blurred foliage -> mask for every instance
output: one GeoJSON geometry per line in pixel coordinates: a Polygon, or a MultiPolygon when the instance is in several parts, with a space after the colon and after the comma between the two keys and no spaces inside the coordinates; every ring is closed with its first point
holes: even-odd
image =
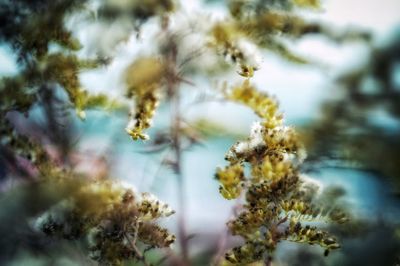
{"type": "MultiPolygon", "coordinates": [[[[28,116],[30,110],[35,104],[44,105],[53,101],[58,85],[65,91],[72,106],[76,111],[78,116],[83,119],[85,118],[84,107],[111,106],[111,99],[101,95],[90,96],[81,86],[78,76],[82,70],[96,68],[101,63],[97,60],[79,59],[75,53],[80,47],[78,40],[74,38],[72,32],[65,27],[65,19],[70,15],[84,8],[85,1],[0,1],[1,22],[0,41],[12,47],[18,57],[19,67],[19,73],[11,77],[3,77],[0,82],[0,114],[2,118],[2,123],[6,123],[6,115],[11,111],[21,112],[28,116]],[[51,49],[54,45],[61,46],[54,53],[51,49]]],[[[5,134],[1,138],[8,138],[5,134]]]]}
{"type": "Polygon", "coordinates": [[[343,244],[340,254],[334,257],[332,256],[330,260],[324,260],[312,249],[305,246],[288,255],[287,262],[290,265],[322,265],[326,266],[341,265],[347,266],[356,265],[364,265],[368,266],[381,265],[397,265],[399,261],[400,245],[400,238],[392,233],[397,229],[392,224],[385,221],[379,220],[373,222],[360,220],[351,223],[347,226],[340,229],[334,227],[330,229],[336,233],[340,238],[343,244]],[[380,239],[385,239],[385,241],[380,241],[380,239]],[[380,245],[376,245],[377,241],[380,245]]]}
{"type": "MultiPolygon", "coordinates": [[[[335,81],[332,94],[337,96],[328,98],[322,105],[320,118],[302,128],[303,138],[309,154],[306,166],[311,170],[318,170],[317,167],[357,168],[367,172],[372,172],[376,178],[386,178],[385,183],[389,182],[394,186],[386,186],[390,192],[399,195],[400,187],[400,167],[399,163],[400,155],[400,85],[399,80],[400,48],[400,35],[398,30],[383,43],[370,45],[368,58],[365,63],[343,73],[335,81]]],[[[332,262],[325,262],[320,265],[395,265],[399,264],[400,245],[399,238],[396,234],[400,225],[397,221],[383,217],[376,220],[372,218],[364,221],[360,220],[353,221],[343,229],[331,228],[343,241],[342,256],[332,262]],[[382,245],[377,246],[378,239],[386,239],[382,245]]],[[[301,250],[293,259],[293,264],[301,258],[308,257],[309,262],[318,259],[307,250],[301,250]]]]}
{"type": "Polygon", "coordinates": [[[71,31],[65,28],[64,18],[70,14],[82,8],[86,1],[75,0],[69,1],[57,0],[53,1],[39,0],[17,0],[19,1],[2,0],[0,3],[0,25],[2,25],[0,29],[0,40],[8,43],[17,51],[19,61],[27,62],[35,57],[40,58],[48,53],[49,44],[55,43],[69,50],[76,50],[80,48],[79,41],[73,37],[71,31]]]}
{"type": "Polygon", "coordinates": [[[9,178],[22,177],[25,181],[2,195],[1,232],[8,235],[0,242],[1,253],[0,264],[7,264],[22,252],[45,254],[51,249],[48,245],[49,239],[56,240],[62,248],[63,239],[78,243],[77,254],[80,248],[102,265],[121,265],[124,261],[133,260],[147,264],[144,253],[150,249],[168,247],[174,242],[175,237],[157,224],[157,219],[174,213],[168,206],[149,194],[144,194],[140,197],[114,180],[107,178],[109,173],[103,173],[103,178],[83,176],[73,171],[72,156],[74,145],[72,138],[72,123],[67,117],[71,108],[75,109],[77,116],[82,119],[86,118],[84,108],[113,108],[119,105],[105,94],[91,95],[81,87],[79,75],[83,70],[97,68],[107,62],[99,59],[84,59],[76,53],[81,47],[80,43],[73,35],[72,30],[66,28],[67,19],[85,9],[87,1],[66,1],[62,0],[50,1],[0,1],[0,42],[12,48],[18,59],[18,74],[0,79],[0,141],[0,158],[9,178]],[[38,131],[31,127],[37,115],[32,113],[38,110],[43,111],[45,124],[36,124],[38,131]],[[21,114],[25,116],[24,121],[29,124],[25,126],[18,125],[21,120],[21,114]],[[26,243],[22,247],[18,246],[21,242],[26,243]]]}
{"type": "Polygon", "coordinates": [[[333,161],[333,166],[351,166],[357,165],[363,169],[375,172],[379,175],[388,177],[395,185],[396,194],[400,192],[400,85],[399,80],[400,48],[400,35],[397,31],[387,44],[379,46],[371,46],[369,58],[365,64],[345,73],[338,78],[334,91],[339,96],[326,101],[322,107],[322,113],[320,119],[316,121],[305,129],[304,135],[310,155],[309,160],[310,164],[333,161]]]}
{"type": "MultiPolygon", "coordinates": [[[[168,216],[174,213],[168,206],[149,194],[145,193],[139,198],[130,190],[119,187],[113,181],[105,180],[91,181],[81,182],[77,191],[71,191],[69,197],[54,206],[37,220],[38,226],[46,235],[63,238],[69,240],[80,240],[85,241],[90,257],[103,265],[122,265],[123,261],[132,260],[146,262],[142,250],[148,251],[151,249],[168,247],[175,241],[175,236],[170,234],[167,230],[159,226],[154,222],[159,218],[168,216]]],[[[73,179],[60,180],[60,182],[77,182],[73,179]]]]}
{"type": "Polygon", "coordinates": [[[113,20],[126,16],[139,22],[139,24],[144,22],[150,18],[156,16],[161,16],[168,13],[172,13],[176,7],[176,2],[173,0],[134,0],[130,1],[112,0],[105,0],[103,4],[100,8],[98,12],[100,17],[107,19],[113,20]]]}
{"type": "Polygon", "coordinates": [[[2,219],[1,230],[4,236],[0,244],[3,251],[0,257],[0,262],[4,263],[11,259],[16,253],[29,251],[44,254],[51,251],[51,239],[63,238],[70,241],[81,242],[83,250],[93,259],[99,261],[101,265],[119,265],[125,260],[135,260],[144,261],[144,256],[141,250],[148,250],[158,247],[167,247],[173,242],[175,237],[169,234],[167,230],[158,226],[155,221],[159,218],[171,215],[173,211],[165,204],[161,202],[151,195],[146,193],[139,197],[133,193],[130,189],[126,189],[114,181],[105,179],[91,180],[68,171],[53,168],[50,164],[42,163],[39,168],[43,175],[38,181],[23,185],[9,191],[0,198],[2,209],[0,215],[2,219]],[[21,249],[18,243],[26,241],[30,240],[21,249]]]}

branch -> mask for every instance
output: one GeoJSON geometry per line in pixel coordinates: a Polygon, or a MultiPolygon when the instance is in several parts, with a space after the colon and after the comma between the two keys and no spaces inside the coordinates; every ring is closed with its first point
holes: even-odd
{"type": "Polygon", "coordinates": [[[140,261],[146,266],[151,266],[147,262],[144,255],[143,254],[138,248],[136,245],[138,235],[139,227],[139,223],[138,219],[136,219],[135,226],[135,230],[134,235],[132,240],[130,236],[124,229],[124,236],[127,240],[133,250],[135,254],[135,257],[140,261]]]}

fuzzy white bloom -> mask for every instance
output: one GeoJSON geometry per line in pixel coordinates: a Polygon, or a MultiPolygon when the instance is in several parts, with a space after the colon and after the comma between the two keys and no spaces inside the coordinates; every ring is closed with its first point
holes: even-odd
{"type": "MultiPolygon", "coordinates": [[[[305,159],[307,157],[307,153],[304,147],[301,146],[297,151],[295,158],[292,158],[292,161],[297,165],[301,164],[305,159]]],[[[279,130],[279,135],[281,138],[285,138],[290,135],[290,131],[294,132],[294,128],[289,126],[280,126],[276,128],[280,129],[279,130]]]]}
{"type": "Polygon", "coordinates": [[[296,163],[299,164],[300,164],[305,160],[307,156],[307,152],[306,152],[305,148],[302,148],[297,151],[297,155],[296,159],[297,159],[296,163]]]}
{"type": "Polygon", "coordinates": [[[259,68],[262,62],[262,57],[256,45],[252,43],[245,39],[242,38],[237,41],[236,48],[243,54],[243,58],[241,64],[247,65],[257,69],[259,68]]]}
{"type": "Polygon", "coordinates": [[[265,143],[263,137],[263,126],[260,124],[262,123],[258,121],[253,123],[251,130],[249,142],[249,148],[252,149],[261,145],[265,145],[265,143]]]}
{"type": "Polygon", "coordinates": [[[236,153],[245,153],[250,152],[255,149],[255,148],[260,146],[264,146],[265,144],[263,137],[263,127],[260,122],[254,122],[251,129],[250,137],[245,141],[241,141],[236,143],[233,148],[236,153]]]}
{"type": "Polygon", "coordinates": [[[139,200],[139,205],[145,206],[149,207],[146,213],[141,218],[141,220],[149,220],[158,218],[163,217],[167,217],[175,213],[175,211],[170,208],[168,204],[165,203],[160,200],[154,195],[150,193],[146,192],[141,194],[141,198],[139,200]]]}
{"type": "Polygon", "coordinates": [[[142,193],[141,194],[141,198],[140,196],[139,201],[143,202],[144,201],[149,201],[147,202],[154,204],[152,203],[162,204],[164,203],[160,201],[155,195],[148,192],[144,192],[142,193]]]}
{"type": "Polygon", "coordinates": [[[311,193],[320,194],[320,193],[323,188],[323,183],[310,177],[304,174],[301,174],[299,178],[301,182],[300,190],[302,190],[306,192],[307,193],[311,193]]]}
{"type": "Polygon", "coordinates": [[[276,126],[273,130],[277,132],[278,136],[284,137],[286,136],[288,132],[293,130],[294,129],[289,126],[279,125],[281,126],[276,126]]]}
{"type": "Polygon", "coordinates": [[[135,195],[138,194],[137,191],[137,189],[135,185],[129,182],[122,180],[118,180],[118,185],[125,189],[128,189],[134,192],[135,195]]]}
{"type": "MultiPolygon", "coordinates": [[[[242,141],[244,142],[238,142],[235,144],[233,148],[235,152],[241,154],[239,153],[244,153],[248,151],[249,149],[249,145],[247,141],[242,141]]],[[[230,153],[231,155],[231,152],[230,153]]]]}

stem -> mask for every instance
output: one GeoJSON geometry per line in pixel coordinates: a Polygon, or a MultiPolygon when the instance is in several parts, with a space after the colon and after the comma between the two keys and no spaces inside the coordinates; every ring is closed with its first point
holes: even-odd
{"type": "Polygon", "coordinates": [[[185,217],[186,217],[185,190],[185,185],[182,173],[182,152],[180,132],[181,126],[181,119],[180,102],[181,102],[179,86],[180,80],[177,74],[177,47],[175,42],[173,36],[170,36],[170,42],[168,45],[168,52],[166,56],[168,69],[169,69],[167,76],[167,91],[171,101],[171,137],[172,141],[171,145],[175,158],[174,167],[174,171],[176,175],[177,181],[179,211],[178,222],[178,235],[182,256],[182,265],[189,265],[189,252],[188,241],[185,217]]]}
{"type": "Polygon", "coordinates": [[[265,265],[268,266],[272,266],[272,257],[268,255],[265,261],[265,265]]]}
{"type": "Polygon", "coordinates": [[[177,178],[178,200],[179,208],[178,227],[179,243],[181,248],[182,256],[184,264],[188,264],[188,241],[185,218],[186,216],[185,191],[185,181],[182,174],[182,152],[180,134],[181,121],[180,114],[180,98],[179,91],[175,91],[172,96],[172,125],[171,130],[172,144],[172,148],[175,155],[175,159],[174,170],[177,178]]]}
{"type": "Polygon", "coordinates": [[[135,253],[137,259],[143,263],[143,265],[147,266],[151,266],[147,262],[141,251],[137,248],[136,243],[135,241],[131,239],[129,235],[125,232],[124,235],[126,239],[132,248],[135,253]]]}
{"type": "Polygon", "coordinates": [[[138,248],[136,245],[138,236],[139,228],[139,223],[138,219],[136,219],[135,226],[135,231],[133,236],[133,240],[127,231],[125,227],[127,226],[125,225],[124,227],[123,234],[125,238],[126,239],[133,250],[136,256],[136,258],[137,260],[142,262],[144,266],[150,266],[149,262],[148,264],[147,262],[144,255],[144,251],[143,254],[138,248]]]}

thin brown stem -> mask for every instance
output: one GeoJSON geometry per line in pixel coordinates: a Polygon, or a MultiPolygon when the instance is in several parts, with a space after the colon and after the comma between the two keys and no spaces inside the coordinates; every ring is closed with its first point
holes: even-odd
{"type": "Polygon", "coordinates": [[[135,258],[141,262],[146,266],[150,266],[149,262],[148,264],[147,262],[144,255],[144,251],[143,254],[136,245],[138,236],[139,228],[140,224],[138,219],[136,219],[135,226],[134,225],[135,231],[132,239],[130,234],[128,232],[127,234],[126,226],[125,224],[123,234],[125,238],[126,239],[133,250],[135,254],[135,258]]]}
{"type": "Polygon", "coordinates": [[[177,178],[178,200],[179,206],[178,229],[180,248],[181,246],[182,257],[186,265],[188,261],[188,239],[187,235],[185,218],[186,216],[185,191],[185,186],[184,179],[182,173],[182,150],[180,134],[181,123],[180,112],[180,98],[179,91],[175,91],[173,94],[172,103],[172,125],[171,129],[172,141],[172,148],[175,155],[175,161],[174,170],[177,178]]]}
{"type": "Polygon", "coordinates": [[[278,221],[276,225],[277,227],[282,224],[286,222],[288,220],[288,216],[283,217],[281,220],[278,221]]]}
{"type": "Polygon", "coordinates": [[[178,222],[178,235],[182,258],[182,265],[189,265],[189,252],[187,232],[185,219],[186,217],[185,190],[185,185],[182,173],[182,147],[180,134],[181,132],[181,115],[180,104],[181,104],[179,84],[182,80],[178,78],[177,71],[177,47],[173,36],[170,36],[168,46],[168,52],[166,56],[168,68],[167,83],[167,91],[171,101],[171,129],[170,127],[172,141],[171,146],[175,159],[173,168],[177,178],[178,200],[179,207],[178,222]]]}
{"type": "Polygon", "coordinates": [[[268,255],[265,261],[265,266],[272,266],[272,257],[268,255]]]}
{"type": "Polygon", "coordinates": [[[149,262],[148,264],[147,262],[141,251],[140,251],[136,245],[136,241],[132,240],[129,234],[125,232],[124,231],[124,236],[125,238],[128,242],[133,250],[135,254],[136,259],[143,263],[143,265],[148,266],[150,266],[149,262]]]}

